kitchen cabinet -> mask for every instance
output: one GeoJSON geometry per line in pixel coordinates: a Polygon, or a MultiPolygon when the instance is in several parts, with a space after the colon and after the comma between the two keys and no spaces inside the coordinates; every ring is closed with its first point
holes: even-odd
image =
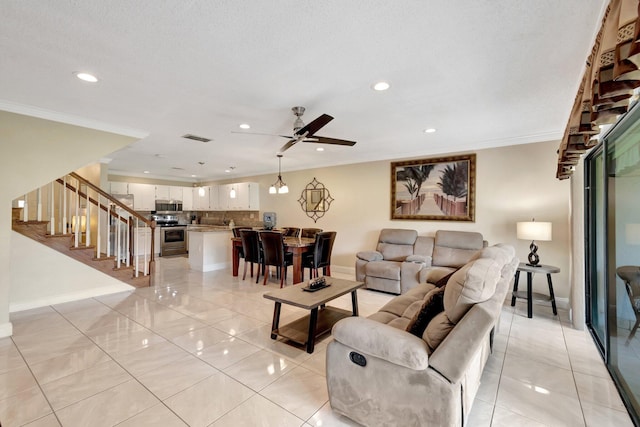
{"type": "Polygon", "coordinates": [[[155,200],[173,200],[182,201],[183,195],[183,187],[177,186],[155,185],[155,200]]]}
{"type": "Polygon", "coordinates": [[[138,211],[150,211],[155,210],[155,193],[156,189],[154,185],[150,184],[130,183],[129,186],[129,194],[132,194],[134,197],[134,209],[138,211]]]}
{"type": "Polygon", "coordinates": [[[210,210],[210,188],[212,188],[208,186],[199,187],[193,188],[193,209],[197,211],[210,210]]]}
{"type": "Polygon", "coordinates": [[[129,194],[128,191],[128,183],[124,182],[110,182],[109,189],[109,193],[112,194],[129,194]]]}
{"type": "Polygon", "coordinates": [[[188,187],[184,187],[183,190],[182,203],[183,201],[183,211],[190,211],[194,210],[193,203],[193,198],[194,188],[188,187]]]}
{"type": "Polygon", "coordinates": [[[213,211],[223,210],[222,206],[221,208],[219,197],[220,187],[219,185],[214,185],[210,187],[210,200],[209,209],[213,211]]]}
{"type": "Polygon", "coordinates": [[[220,198],[221,209],[226,210],[259,210],[259,183],[248,183],[237,183],[222,185],[220,187],[219,200],[220,198]],[[230,192],[232,188],[236,191],[236,198],[230,198],[230,192]]]}

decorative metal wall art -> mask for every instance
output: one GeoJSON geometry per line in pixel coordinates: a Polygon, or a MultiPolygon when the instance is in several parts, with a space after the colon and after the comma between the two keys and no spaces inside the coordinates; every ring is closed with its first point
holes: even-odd
{"type": "Polygon", "coordinates": [[[311,218],[316,222],[320,218],[328,211],[331,203],[334,199],[332,198],[328,189],[314,177],[312,181],[303,189],[299,200],[302,210],[311,218]]]}

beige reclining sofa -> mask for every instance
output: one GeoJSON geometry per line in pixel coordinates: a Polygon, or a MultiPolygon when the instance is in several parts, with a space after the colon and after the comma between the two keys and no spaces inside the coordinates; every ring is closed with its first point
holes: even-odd
{"type": "Polygon", "coordinates": [[[483,240],[482,234],[475,232],[470,232],[439,230],[434,237],[428,236],[418,236],[417,230],[407,229],[381,229],[376,251],[359,251],[356,256],[356,280],[365,282],[367,288],[395,294],[403,294],[428,278],[434,281],[465,264],[479,249],[487,246],[487,242],[483,240]]]}
{"type": "Polygon", "coordinates": [[[326,374],[330,403],[333,410],[367,426],[462,426],[465,422],[477,391],[485,364],[490,354],[493,330],[499,320],[502,307],[519,262],[512,246],[496,245],[477,252],[470,261],[450,276],[439,281],[440,288],[431,283],[420,284],[402,295],[396,297],[369,318],[351,317],[338,321],[332,331],[334,340],[328,344],[326,374]],[[406,329],[416,317],[416,313],[424,313],[427,299],[435,294],[440,294],[440,310],[428,323],[420,337],[414,329],[411,334],[406,329]]]}

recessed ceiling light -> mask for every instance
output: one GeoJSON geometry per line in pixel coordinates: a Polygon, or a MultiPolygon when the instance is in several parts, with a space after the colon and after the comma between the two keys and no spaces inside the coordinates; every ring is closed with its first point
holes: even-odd
{"type": "Polygon", "coordinates": [[[194,178],[197,176],[192,174],[191,177],[194,178]]]}
{"type": "Polygon", "coordinates": [[[226,173],[230,173],[231,171],[229,169],[225,169],[224,173],[225,172],[226,173]]]}
{"type": "Polygon", "coordinates": [[[249,124],[243,123],[239,125],[239,128],[244,129],[249,129],[252,127],[249,124]]]}
{"type": "Polygon", "coordinates": [[[317,146],[316,151],[320,152],[324,151],[324,148],[322,147],[318,147],[317,146]]]}
{"type": "Polygon", "coordinates": [[[381,81],[374,84],[373,84],[372,88],[377,91],[384,91],[390,88],[390,84],[384,81],[381,81]]]}
{"type": "Polygon", "coordinates": [[[94,83],[98,81],[97,77],[91,74],[82,72],[76,72],[75,74],[77,78],[78,78],[84,81],[94,83]]]}
{"type": "Polygon", "coordinates": [[[142,173],[148,174],[151,172],[147,170],[146,170],[142,173]]]}
{"type": "Polygon", "coordinates": [[[436,132],[436,129],[434,128],[428,128],[424,130],[424,133],[432,133],[436,132]]]}

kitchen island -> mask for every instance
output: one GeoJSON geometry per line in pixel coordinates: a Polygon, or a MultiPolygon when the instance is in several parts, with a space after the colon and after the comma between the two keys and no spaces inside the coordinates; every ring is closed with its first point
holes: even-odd
{"type": "Polygon", "coordinates": [[[189,226],[187,230],[188,232],[189,265],[191,269],[204,272],[229,268],[232,260],[229,245],[232,236],[232,232],[228,227],[218,226],[204,226],[189,226]]]}

